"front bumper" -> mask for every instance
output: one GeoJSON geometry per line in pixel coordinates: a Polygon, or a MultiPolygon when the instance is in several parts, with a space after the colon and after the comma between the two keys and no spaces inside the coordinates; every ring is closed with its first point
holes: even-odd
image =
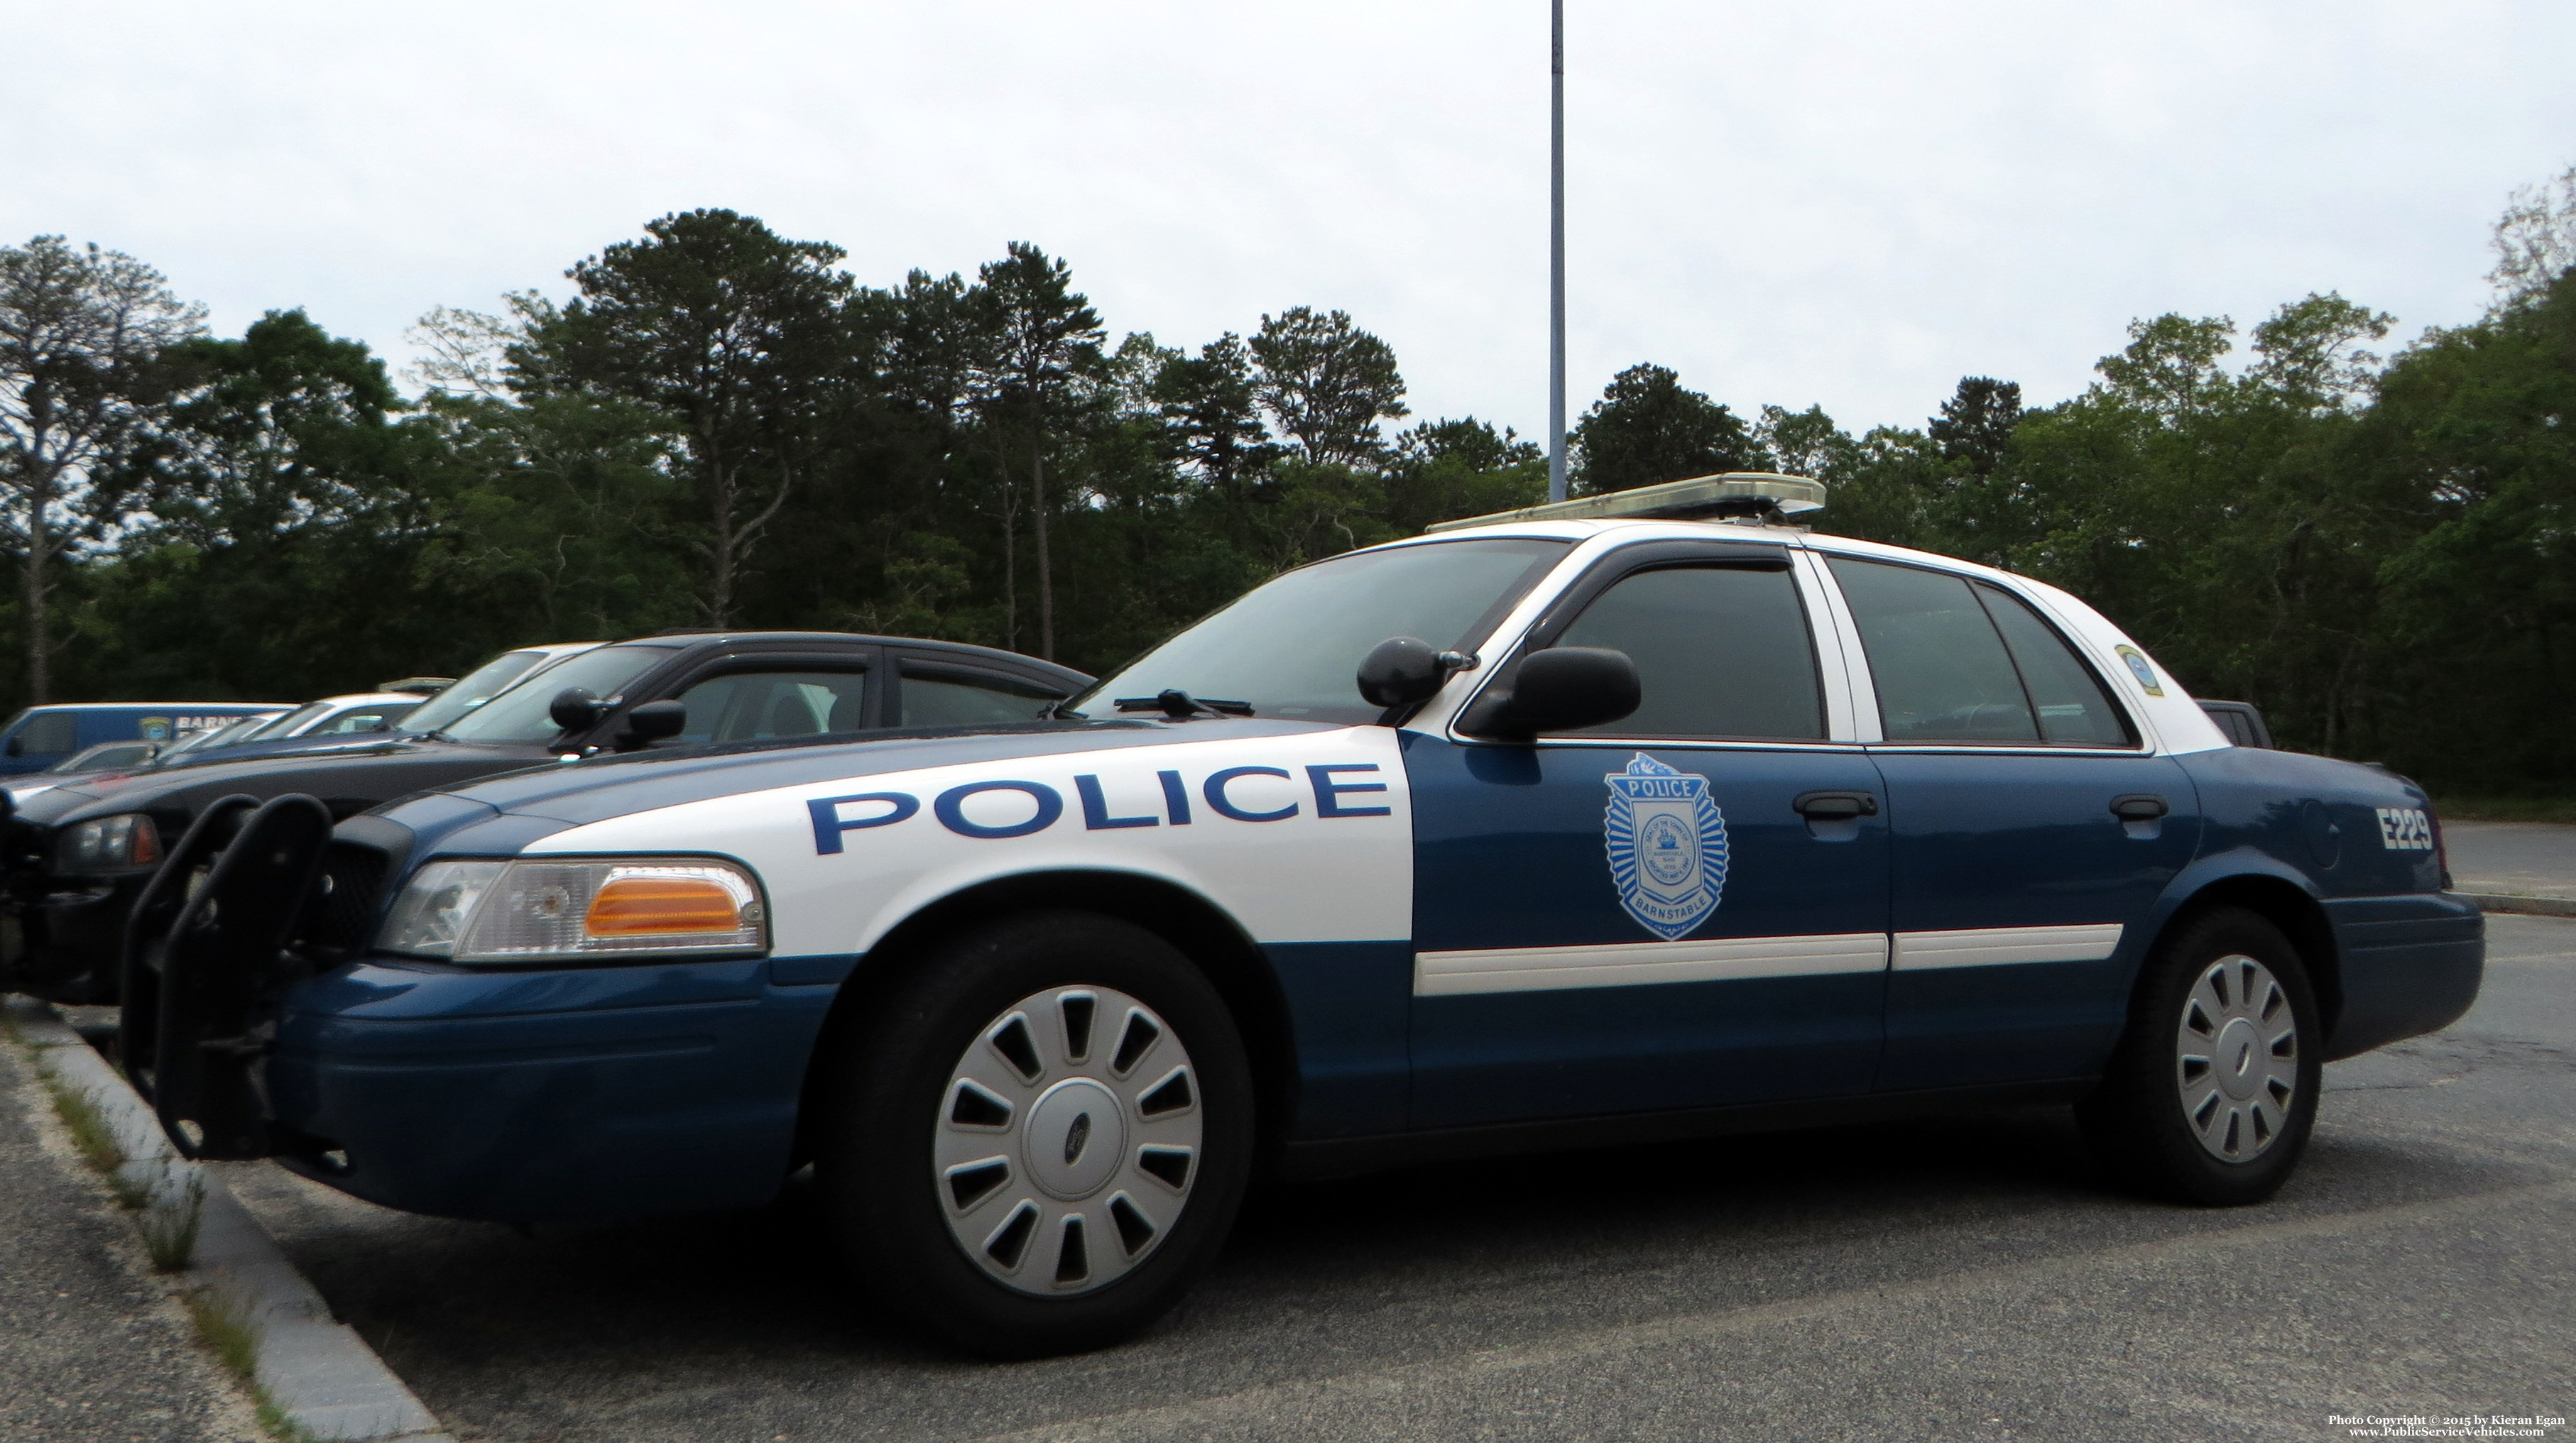
{"type": "Polygon", "coordinates": [[[791,1168],[808,1064],[837,986],[774,984],[769,961],[746,960],[498,973],[369,958],[310,979],[289,993],[265,1073],[270,1104],[280,1134],[303,1139],[287,1166],[360,1197],[409,1212],[515,1222],[591,1219],[754,1205],[773,1197],[791,1168]]]}
{"type": "Polygon", "coordinates": [[[92,878],[66,878],[25,874],[11,878],[0,901],[0,976],[12,989],[71,1004],[115,1003],[126,923],[151,875],[150,871],[92,878]]]}

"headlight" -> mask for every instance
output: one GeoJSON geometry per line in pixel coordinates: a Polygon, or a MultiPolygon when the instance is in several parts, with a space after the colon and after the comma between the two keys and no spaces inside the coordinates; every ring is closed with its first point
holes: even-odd
{"type": "Polygon", "coordinates": [[[381,950],[475,964],[765,952],[768,944],[765,910],[757,885],[744,869],[727,861],[687,859],[569,860],[548,858],[513,861],[438,861],[421,868],[402,890],[377,941],[381,950]]]}
{"type": "Polygon", "coordinates": [[[163,856],[156,825],[144,814],[123,814],[81,822],[66,831],[56,856],[61,870],[79,873],[119,872],[156,866],[163,856]]]}

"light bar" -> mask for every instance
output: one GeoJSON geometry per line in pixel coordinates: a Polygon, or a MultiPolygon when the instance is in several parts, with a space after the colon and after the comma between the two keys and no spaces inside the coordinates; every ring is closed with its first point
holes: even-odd
{"type": "Polygon", "coordinates": [[[1426,534],[1513,522],[1652,518],[1679,519],[1732,515],[1758,517],[1774,512],[1786,518],[1820,511],[1826,503],[1827,487],[1811,478],[1756,472],[1729,472],[1487,515],[1437,523],[1426,528],[1426,534]]]}

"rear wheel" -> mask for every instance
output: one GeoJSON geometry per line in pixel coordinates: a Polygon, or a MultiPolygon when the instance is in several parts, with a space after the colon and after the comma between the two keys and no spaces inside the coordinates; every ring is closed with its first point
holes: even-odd
{"type": "Polygon", "coordinates": [[[2223,909],[2200,916],[2158,945],[2140,979],[2129,1024],[2098,1090],[2079,1107],[2079,1119],[2097,1156],[2124,1179],[2155,1194],[2204,1205],[2242,1205],[2271,1197],[2297,1165],[2312,1128],[2321,1080],[2319,1020],[2299,954],[2270,922],[2247,910],[2223,909]]]}
{"type": "Polygon", "coordinates": [[[952,939],[884,1000],[846,1057],[816,1161],[844,1257],[884,1303],[965,1348],[998,1356],[1029,1356],[1099,1347],[1139,1331],[1175,1304],[1220,1249],[1244,1190],[1253,1136],[1250,1072],[1232,1018],[1202,975],[1168,943],[1131,924],[1089,914],[1052,911],[1009,918],[952,939]]]}

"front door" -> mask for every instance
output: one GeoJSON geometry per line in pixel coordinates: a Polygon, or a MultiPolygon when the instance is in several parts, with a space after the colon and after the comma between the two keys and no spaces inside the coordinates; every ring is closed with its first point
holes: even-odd
{"type": "Polygon", "coordinates": [[[1854,1093],[1866,1089],[1878,1054],[1886,953],[1887,857],[1877,772],[1860,746],[1828,742],[1822,678],[1802,590],[1782,547],[1706,547],[1698,558],[1667,543],[1596,570],[1528,643],[1613,647],[1637,662],[1644,699],[1634,716],[1600,728],[1514,744],[1403,735],[1416,834],[1413,1125],[1431,1127],[1651,1111],[1854,1093]]]}
{"type": "Polygon", "coordinates": [[[2177,762],[2142,750],[2136,728],[2078,652],[2030,606],[1997,585],[1927,568],[1836,557],[1830,563],[1862,638],[1886,740],[1872,751],[1886,782],[1893,851],[1893,956],[1881,1091],[2066,1079],[2096,1070],[2121,1025],[2147,916],[2168,882],[2192,859],[2199,831],[2197,795],[2177,762]]]}

